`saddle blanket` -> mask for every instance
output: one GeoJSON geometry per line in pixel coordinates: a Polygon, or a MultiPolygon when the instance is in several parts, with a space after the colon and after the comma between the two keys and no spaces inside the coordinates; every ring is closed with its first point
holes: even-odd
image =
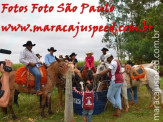
{"type": "MultiPolygon", "coordinates": [[[[29,84],[30,87],[34,87],[35,85],[35,81],[34,83],[35,78],[36,77],[25,68],[27,67],[22,67],[18,68],[15,74],[15,81],[18,85],[19,84],[27,86],[25,85],[29,84]]],[[[47,83],[47,79],[46,70],[44,67],[45,66],[42,66],[38,68],[40,72],[41,76],[41,81],[40,85],[45,85],[47,83]]]]}

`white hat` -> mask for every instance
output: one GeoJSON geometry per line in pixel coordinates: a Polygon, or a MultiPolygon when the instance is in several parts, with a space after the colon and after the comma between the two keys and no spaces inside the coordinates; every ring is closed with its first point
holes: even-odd
{"type": "Polygon", "coordinates": [[[105,62],[109,62],[106,60],[113,55],[111,53],[107,53],[105,56],[105,62]]]}
{"type": "Polygon", "coordinates": [[[87,55],[88,54],[92,54],[93,56],[93,52],[90,51],[85,54],[87,55]]]}

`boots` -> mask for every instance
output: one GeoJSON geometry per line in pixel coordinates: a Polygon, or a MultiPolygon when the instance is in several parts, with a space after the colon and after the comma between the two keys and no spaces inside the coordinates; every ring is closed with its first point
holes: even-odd
{"type": "Polygon", "coordinates": [[[120,109],[116,109],[116,111],[113,115],[112,113],[112,116],[120,117],[121,115],[121,110],[120,109]]]}
{"type": "Polygon", "coordinates": [[[85,116],[84,115],[83,120],[85,122],[87,122],[87,117],[85,116]]]}

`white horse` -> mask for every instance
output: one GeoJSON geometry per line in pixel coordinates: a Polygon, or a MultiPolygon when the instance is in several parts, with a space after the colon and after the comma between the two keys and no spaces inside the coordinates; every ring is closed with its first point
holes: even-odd
{"type": "MultiPolygon", "coordinates": [[[[127,113],[129,108],[127,93],[127,84],[125,80],[122,87],[122,96],[124,100],[125,110],[127,113]]],[[[108,68],[110,66],[108,65],[110,64],[106,63],[103,62],[99,64],[97,68],[97,72],[95,73],[98,73],[108,68]]],[[[102,89],[100,88],[104,86],[106,89],[106,84],[105,86],[104,82],[100,82],[98,86],[97,91],[100,91],[102,89]]],[[[106,74],[109,76],[109,73],[106,74]]]]}

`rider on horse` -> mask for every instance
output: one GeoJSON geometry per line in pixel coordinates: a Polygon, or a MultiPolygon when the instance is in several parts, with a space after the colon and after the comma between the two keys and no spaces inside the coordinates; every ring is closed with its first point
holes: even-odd
{"type": "Polygon", "coordinates": [[[105,60],[105,56],[107,53],[107,51],[110,51],[106,48],[105,48],[101,49],[101,50],[103,54],[100,56],[100,63],[104,62],[105,60]]]}
{"type": "Polygon", "coordinates": [[[77,61],[76,56],[78,55],[73,52],[70,56],[69,61],[73,63],[75,67],[76,69],[77,67],[78,59],[77,61]]]}
{"type": "Polygon", "coordinates": [[[42,64],[36,55],[32,50],[33,46],[37,45],[36,44],[32,44],[32,43],[31,41],[27,41],[27,43],[23,45],[23,47],[27,47],[20,53],[20,57],[19,61],[23,64],[27,66],[26,67],[35,77],[35,86],[36,94],[38,95],[42,95],[42,92],[40,90],[40,85],[41,75],[36,65],[38,64],[42,64]]]}
{"type": "Polygon", "coordinates": [[[55,49],[53,48],[55,47],[52,47],[49,49],[48,50],[50,53],[45,56],[45,64],[47,67],[52,63],[57,61],[59,59],[57,59],[55,55],[54,57],[54,52],[58,51],[55,49]]]}

